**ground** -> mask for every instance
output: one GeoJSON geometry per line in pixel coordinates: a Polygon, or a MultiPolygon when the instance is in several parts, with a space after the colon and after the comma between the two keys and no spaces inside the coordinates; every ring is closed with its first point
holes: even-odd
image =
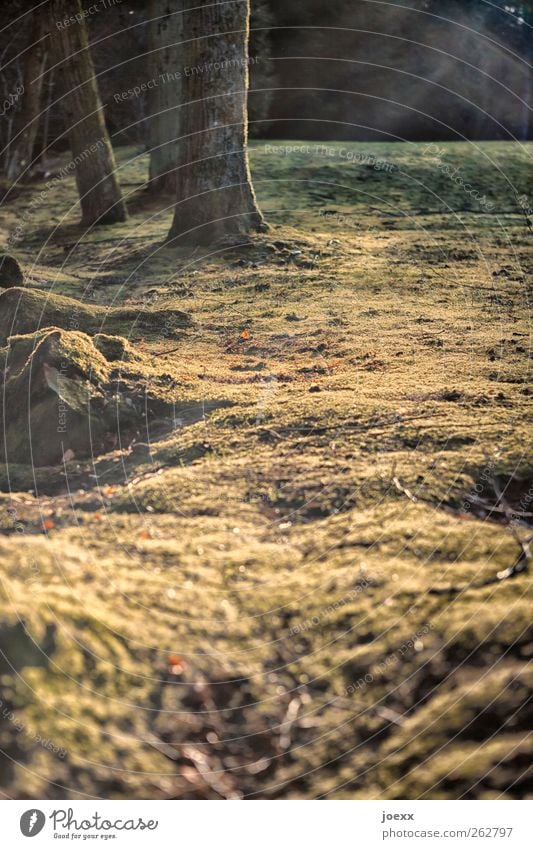
{"type": "Polygon", "coordinates": [[[533,512],[530,390],[528,380],[531,233],[526,202],[533,194],[529,164],[533,146],[514,143],[442,144],[439,152],[421,143],[254,143],[251,158],[256,193],[271,228],[245,245],[222,245],[206,255],[164,247],[172,203],[144,192],[148,158],[133,149],[119,149],[120,175],[131,213],[128,223],[82,231],[73,179],[31,183],[4,202],[2,228],[32,287],[83,301],[93,315],[86,330],[128,337],[128,386],[148,387],[176,412],[155,422],[146,443],[114,441],[92,459],[68,453],[50,468],[11,463],[1,468],[0,759],[3,794],[17,798],[515,798],[532,794],[531,763],[530,579],[523,547],[533,512]],[[164,317],[186,312],[192,323],[178,329],[164,317]]]}

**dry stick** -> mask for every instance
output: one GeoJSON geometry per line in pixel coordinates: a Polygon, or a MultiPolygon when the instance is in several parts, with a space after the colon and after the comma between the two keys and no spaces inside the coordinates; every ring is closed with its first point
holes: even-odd
{"type": "MultiPolygon", "coordinates": [[[[471,289],[477,291],[487,292],[493,295],[506,294],[514,294],[508,290],[499,290],[489,287],[480,286],[473,284],[468,284],[461,281],[461,282],[457,284],[461,289],[471,289]]],[[[420,267],[417,262],[413,264],[417,267],[424,276],[431,280],[433,275],[434,275],[443,280],[447,285],[452,286],[454,285],[454,281],[449,280],[444,274],[436,270],[434,266],[431,266],[425,273],[420,267]]],[[[375,258],[379,258],[381,254],[371,254],[375,258]]],[[[402,264],[402,260],[398,260],[398,264],[402,264]]],[[[408,258],[405,259],[408,263],[408,258]]]]}
{"type": "MultiPolygon", "coordinates": [[[[484,499],[472,494],[468,494],[468,501],[477,504],[489,512],[494,513],[500,513],[506,515],[506,508],[495,505],[488,504],[484,499]]],[[[533,512],[514,510],[512,515],[522,517],[533,517],[533,512]]]]}
{"type": "MultiPolygon", "coordinates": [[[[201,753],[196,750],[194,746],[181,746],[182,752],[157,738],[154,735],[142,741],[144,742],[174,763],[184,756],[192,762],[200,778],[216,793],[224,799],[235,798],[231,793],[228,796],[228,788],[224,786],[223,781],[217,778],[213,770],[205,771],[207,759],[203,757],[201,753]]],[[[177,776],[182,778],[182,773],[177,772],[177,776]]]]}
{"type": "Polygon", "coordinates": [[[383,706],[376,709],[377,714],[382,718],[391,723],[399,726],[403,726],[407,720],[405,716],[390,708],[383,706]]]}
{"type": "Polygon", "coordinates": [[[164,351],[151,352],[151,356],[161,356],[166,355],[177,352],[183,349],[183,342],[181,345],[171,349],[164,351]]]}
{"type": "MultiPolygon", "coordinates": [[[[408,499],[414,503],[418,503],[418,498],[411,493],[405,486],[404,488],[395,474],[392,478],[392,481],[397,490],[401,493],[405,495],[408,499]]],[[[394,468],[393,473],[394,475],[394,468]]]]}
{"type": "MultiPolygon", "coordinates": [[[[152,352],[148,351],[148,355],[153,356],[161,356],[177,352],[183,349],[183,342],[178,346],[168,350],[152,352]]],[[[189,342],[193,342],[197,340],[202,338],[200,334],[196,338],[189,339],[189,342]]],[[[205,373],[205,366],[204,371],[205,373]]]]}
{"type": "Polygon", "coordinates": [[[437,504],[430,499],[423,498],[419,496],[415,496],[410,490],[402,485],[400,480],[395,474],[395,463],[393,466],[393,473],[392,482],[397,490],[404,495],[413,503],[424,503],[432,506],[435,510],[440,509],[452,515],[457,516],[457,510],[441,502],[442,503],[437,504]]]}
{"type": "MultiPolygon", "coordinates": [[[[493,479],[492,483],[497,497],[504,507],[509,524],[506,526],[512,534],[520,548],[520,553],[513,565],[489,578],[460,586],[453,586],[446,588],[429,588],[427,594],[444,595],[462,592],[469,589],[480,588],[493,584],[499,583],[503,580],[513,577],[520,573],[528,570],[531,555],[529,545],[531,538],[526,541],[521,539],[512,523],[513,512],[507,503],[495,479],[493,479]]],[[[436,509],[440,508],[457,516],[457,511],[444,505],[438,505],[427,499],[421,499],[412,494],[409,489],[402,485],[399,479],[394,473],[394,466],[393,469],[392,482],[397,490],[403,494],[413,503],[424,502],[430,504],[436,509]]]]}
{"type": "Polygon", "coordinates": [[[349,425],[345,424],[325,426],[305,426],[285,427],[283,435],[267,428],[267,431],[281,438],[295,434],[304,435],[308,433],[314,435],[321,435],[331,431],[364,432],[374,429],[386,428],[396,424],[402,424],[416,420],[436,418],[447,415],[443,412],[430,411],[413,416],[397,418],[387,421],[382,421],[366,425],[349,425]]]}
{"type": "Polygon", "coordinates": [[[291,730],[297,719],[298,713],[302,704],[300,698],[297,696],[290,701],[290,702],[283,720],[280,726],[280,730],[279,745],[281,750],[288,750],[291,746],[291,730]]]}
{"type": "Polygon", "coordinates": [[[519,199],[517,194],[516,196],[517,202],[520,210],[523,214],[525,218],[526,224],[527,229],[533,234],[533,225],[528,214],[528,211],[522,205],[519,199]]]}
{"type": "Polygon", "coordinates": [[[497,576],[500,580],[508,577],[512,577],[520,572],[528,570],[531,555],[529,545],[531,539],[525,541],[521,538],[513,524],[514,520],[514,513],[504,496],[504,495],[494,474],[491,478],[493,489],[498,501],[504,509],[508,524],[507,526],[521,550],[517,559],[513,565],[507,569],[499,572],[497,576]]]}
{"type": "Polygon", "coordinates": [[[142,741],[172,761],[177,762],[180,758],[180,752],[170,745],[159,739],[154,735],[149,736],[142,741]]]}

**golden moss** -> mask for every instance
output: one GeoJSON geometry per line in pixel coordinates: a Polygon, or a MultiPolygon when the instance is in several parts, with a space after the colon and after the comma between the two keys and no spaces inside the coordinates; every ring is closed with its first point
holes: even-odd
{"type": "MultiPolygon", "coordinates": [[[[527,194],[524,146],[483,144],[481,158],[466,145],[447,145],[448,155],[498,206],[498,218],[482,212],[424,158],[419,145],[379,144],[374,154],[397,168],[379,172],[315,153],[286,156],[257,147],[251,152],[257,190],[272,230],[244,247],[202,257],[160,247],[172,213],[145,221],[141,205],[127,226],[116,225],[117,251],[109,265],[103,231],[87,234],[62,271],[60,289],[79,299],[90,281],[95,295],[86,329],[116,380],[149,383],[154,397],[173,405],[172,426],[154,432],[149,445],[115,445],[95,459],[29,474],[20,465],[4,469],[0,550],[5,634],[22,618],[45,658],[29,653],[0,675],[1,696],[25,723],[66,747],[64,760],[4,725],[2,745],[20,764],[5,780],[9,795],[53,796],[59,782],[62,796],[217,798],[222,796],[374,798],[512,798],[532,794],[525,771],[532,750],[523,730],[531,718],[526,696],[532,685],[525,668],[532,649],[528,572],[497,580],[521,553],[493,489],[500,485],[519,521],[530,523],[533,470],[526,452],[531,429],[530,389],[527,383],[527,294],[523,277],[532,266],[524,219],[502,171],[527,194]],[[161,324],[145,334],[122,316],[116,328],[101,320],[111,302],[120,310],[169,316],[184,309],[195,321],[176,335],[161,324]],[[207,769],[195,769],[196,749],[207,757],[207,769]],[[381,199],[369,207],[368,192],[381,199]]],[[[52,239],[43,252],[39,273],[48,283],[65,258],[52,239]]],[[[125,178],[141,187],[147,160],[122,151],[125,178]]],[[[49,198],[61,213],[72,202],[70,185],[49,198]]],[[[20,247],[21,260],[35,254],[35,236],[20,247]]]]}

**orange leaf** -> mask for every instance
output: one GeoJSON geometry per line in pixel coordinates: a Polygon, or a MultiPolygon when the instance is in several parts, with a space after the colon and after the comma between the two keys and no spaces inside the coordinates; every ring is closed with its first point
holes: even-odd
{"type": "Polygon", "coordinates": [[[187,664],[183,657],[173,654],[168,656],[167,663],[168,661],[169,670],[172,674],[179,675],[183,673],[187,669],[187,664]]]}
{"type": "Polygon", "coordinates": [[[152,537],[151,532],[146,530],[141,532],[140,537],[142,539],[151,539],[152,537]]]}
{"type": "Polygon", "coordinates": [[[250,338],[251,335],[249,330],[244,330],[240,335],[242,339],[246,340],[250,338]]]}
{"type": "Polygon", "coordinates": [[[52,519],[47,519],[43,521],[43,529],[45,530],[49,530],[55,527],[55,523],[52,519]]]}

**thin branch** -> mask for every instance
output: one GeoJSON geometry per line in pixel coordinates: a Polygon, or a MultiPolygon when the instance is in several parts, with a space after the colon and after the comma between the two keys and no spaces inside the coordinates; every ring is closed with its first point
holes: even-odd
{"type": "MultiPolygon", "coordinates": [[[[501,504],[500,511],[504,513],[507,520],[505,526],[513,536],[520,549],[519,555],[511,566],[488,578],[462,585],[443,588],[432,587],[428,590],[428,594],[441,595],[456,594],[471,589],[480,588],[491,585],[516,576],[528,570],[531,558],[530,544],[533,537],[523,540],[516,530],[514,517],[516,513],[507,502],[496,478],[493,476],[491,481],[497,501],[496,507],[501,504]]],[[[440,508],[457,515],[458,511],[443,504],[439,505],[427,499],[418,498],[406,487],[402,483],[395,473],[395,466],[393,466],[392,475],[392,482],[396,489],[413,503],[426,502],[436,509],[440,508]]]]}

